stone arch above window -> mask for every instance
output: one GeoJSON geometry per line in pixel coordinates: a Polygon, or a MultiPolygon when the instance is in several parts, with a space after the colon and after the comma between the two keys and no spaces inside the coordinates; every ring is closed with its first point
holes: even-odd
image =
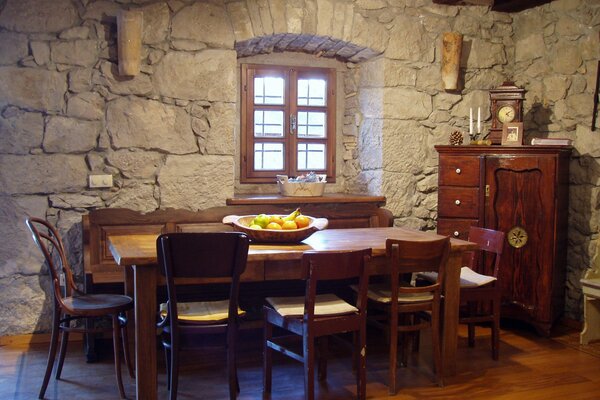
{"type": "Polygon", "coordinates": [[[303,52],[329,58],[335,58],[341,61],[346,61],[355,63],[359,63],[368,60],[382,53],[367,47],[357,45],[350,42],[325,36],[312,35],[308,34],[300,34],[282,33],[252,38],[247,40],[241,41],[235,43],[235,49],[239,58],[274,52],[303,52]]]}

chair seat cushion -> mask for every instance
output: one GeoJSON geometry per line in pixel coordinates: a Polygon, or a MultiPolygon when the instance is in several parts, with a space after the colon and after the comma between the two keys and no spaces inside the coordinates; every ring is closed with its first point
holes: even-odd
{"type": "MultiPolygon", "coordinates": [[[[481,286],[486,285],[498,279],[492,276],[480,274],[465,266],[461,268],[460,281],[460,287],[477,287],[481,286]]],[[[430,282],[436,282],[438,274],[435,272],[423,272],[418,274],[419,278],[426,280],[430,282]]]]}
{"type": "Polygon", "coordinates": [[[85,294],[83,295],[79,295],[63,298],[63,301],[68,309],[85,312],[86,311],[117,310],[125,310],[133,307],[133,299],[129,296],[114,294],[85,294]]]}
{"type": "MultiPolygon", "coordinates": [[[[315,297],[315,315],[320,316],[328,316],[348,314],[358,312],[358,309],[337,296],[333,294],[322,294],[315,297]]],[[[281,316],[302,316],[304,313],[304,308],[305,300],[304,296],[299,296],[295,297],[267,297],[266,300],[281,316]]]]}
{"type": "Polygon", "coordinates": [[[460,281],[460,287],[477,287],[489,284],[497,279],[492,276],[484,275],[480,274],[465,266],[461,268],[460,281]]]}
{"type": "MultiPolygon", "coordinates": [[[[227,321],[228,316],[229,300],[223,300],[221,301],[184,302],[178,302],[177,305],[178,320],[184,322],[202,323],[211,324],[227,321]]],[[[161,317],[164,318],[167,316],[167,303],[161,303],[159,308],[161,317]]],[[[242,316],[245,315],[245,311],[238,307],[238,316],[242,316]]]]}
{"type": "MultiPolygon", "coordinates": [[[[367,295],[369,299],[382,303],[391,303],[391,291],[388,284],[370,284],[367,295]]],[[[423,293],[398,293],[398,303],[410,303],[431,301],[433,298],[433,294],[429,292],[423,293]]],[[[410,285],[402,284],[399,286],[407,287],[411,287],[410,285]]]]}

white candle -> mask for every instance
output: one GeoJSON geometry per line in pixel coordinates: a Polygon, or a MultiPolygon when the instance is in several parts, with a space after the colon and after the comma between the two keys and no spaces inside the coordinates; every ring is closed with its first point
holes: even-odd
{"type": "Polygon", "coordinates": [[[480,107],[478,107],[477,122],[477,133],[480,134],[481,132],[481,111],[480,107]]]}
{"type": "Polygon", "coordinates": [[[470,108],[469,123],[469,134],[472,138],[473,134],[473,110],[474,109],[470,108]]]}

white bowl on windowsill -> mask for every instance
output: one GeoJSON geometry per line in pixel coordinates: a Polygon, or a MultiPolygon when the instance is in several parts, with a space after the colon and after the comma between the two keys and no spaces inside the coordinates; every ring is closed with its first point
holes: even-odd
{"type": "Polygon", "coordinates": [[[318,174],[319,182],[290,182],[287,175],[277,175],[277,183],[281,195],[293,197],[315,197],[322,196],[324,192],[326,183],[326,175],[322,174],[318,174]]]}

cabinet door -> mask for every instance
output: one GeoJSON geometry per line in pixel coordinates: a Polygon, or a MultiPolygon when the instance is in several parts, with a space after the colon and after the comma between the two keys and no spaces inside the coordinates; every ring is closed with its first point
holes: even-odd
{"type": "Polygon", "coordinates": [[[509,241],[513,229],[520,227],[527,234],[527,240],[522,247],[517,248],[507,243],[505,246],[499,273],[503,294],[503,302],[509,304],[507,316],[525,317],[544,326],[553,322],[551,305],[552,297],[553,252],[555,229],[556,198],[555,193],[556,166],[555,157],[533,156],[491,156],[486,158],[486,175],[485,182],[488,187],[485,199],[485,227],[504,231],[509,241]]]}

